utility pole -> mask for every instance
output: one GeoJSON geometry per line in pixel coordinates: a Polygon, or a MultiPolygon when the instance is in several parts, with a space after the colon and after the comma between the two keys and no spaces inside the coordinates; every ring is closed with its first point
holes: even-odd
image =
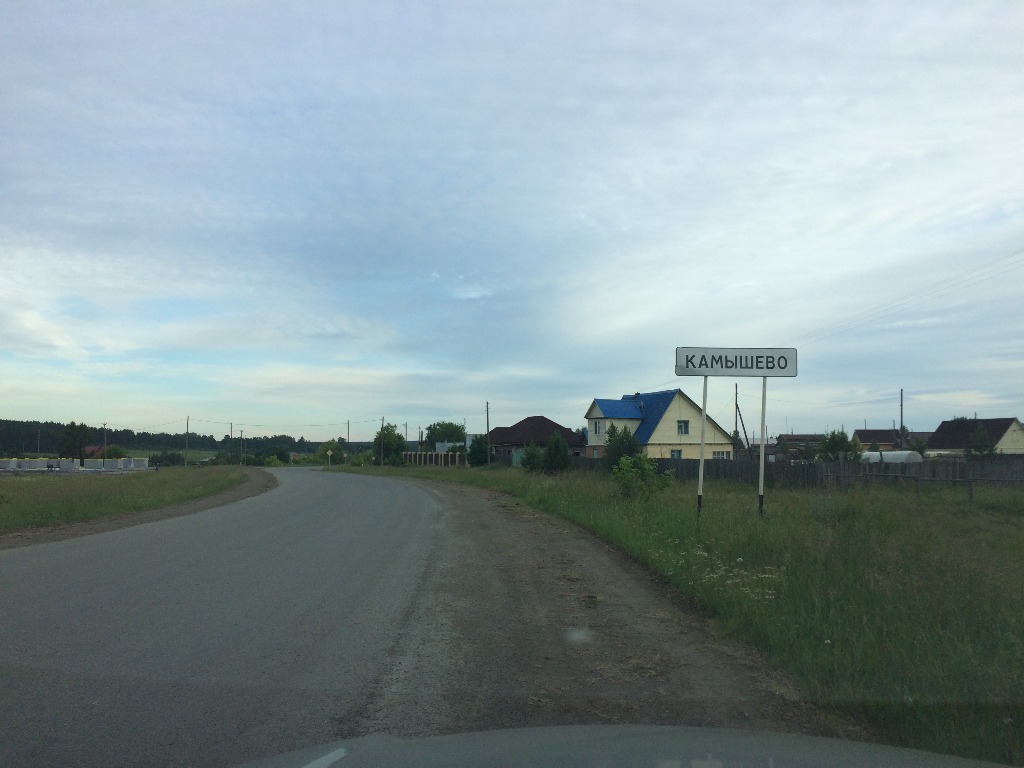
{"type": "Polygon", "coordinates": [[[487,407],[487,466],[491,466],[491,401],[488,399],[486,409],[487,407]]]}
{"type": "Polygon", "coordinates": [[[385,417],[382,416],[382,424],[380,434],[381,443],[380,458],[380,463],[383,468],[384,461],[384,429],[385,417]]]}
{"type": "Polygon", "coordinates": [[[188,441],[189,425],[189,421],[190,417],[187,416],[186,422],[185,445],[185,454],[184,458],[186,467],[188,464],[188,441]]]}
{"type": "Polygon", "coordinates": [[[904,416],[903,393],[903,387],[900,390],[900,444],[901,450],[906,450],[906,444],[904,428],[904,416]]]}
{"type": "Polygon", "coordinates": [[[240,430],[240,465],[244,465],[244,430],[240,430]]]}
{"type": "Polygon", "coordinates": [[[105,461],[107,449],[107,439],[106,428],[106,424],[104,421],[103,425],[104,435],[104,445],[102,466],[105,470],[105,461]]]}

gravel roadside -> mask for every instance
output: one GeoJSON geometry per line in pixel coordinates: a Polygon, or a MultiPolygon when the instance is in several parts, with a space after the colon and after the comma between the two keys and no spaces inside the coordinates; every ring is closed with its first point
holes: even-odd
{"type": "Polygon", "coordinates": [[[395,647],[391,651],[389,669],[368,694],[361,712],[349,712],[337,722],[339,738],[381,731],[406,737],[517,727],[601,723],[703,726],[758,729],[874,741],[868,727],[810,706],[761,654],[718,638],[711,619],[639,565],[575,525],[533,511],[502,494],[464,487],[417,483],[435,495],[445,509],[437,534],[441,540],[395,647]]]}

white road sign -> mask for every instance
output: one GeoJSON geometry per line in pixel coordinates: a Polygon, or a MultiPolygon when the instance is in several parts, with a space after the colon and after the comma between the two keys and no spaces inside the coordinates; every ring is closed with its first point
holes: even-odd
{"type": "Polygon", "coordinates": [[[676,375],[683,376],[776,377],[795,377],[797,373],[797,350],[793,348],[730,348],[676,347],[676,375]]]}

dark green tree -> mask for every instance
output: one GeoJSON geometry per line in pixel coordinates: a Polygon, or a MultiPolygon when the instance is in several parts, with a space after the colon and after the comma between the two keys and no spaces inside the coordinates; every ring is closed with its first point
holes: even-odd
{"type": "Polygon", "coordinates": [[[397,425],[387,423],[375,436],[373,444],[373,451],[374,463],[380,464],[382,460],[385,465],[399,466],[405,463],[403,455],[407,448],[407,443],[404,436],[398,430],[397,425]]]}
{"type": "Polygon", "coordinates": [[[969,438],[967,447],[965,451],[965,458],[970,460],[987,457],[993,455],[995,451],[995,447],[987,431],[982,424],[978,424],[971,434],[969,438]]]}
{"type": "Polygon", "coordinates": [[[544,458],[542,451],[535,444],[531,442],[524,451],[520,464],[522,468],[528,471],[542,471],[544,458]]]}
{"type": "Polygon", "coordinates": [[[93,429],[84,424],[76,424],[73,420],[65,428],[61,439],[60,452],[63,457],[84,460],[85,456],[85,449],[92,441],[93,429]]]}
{"type": "Polygon", "coordinates": [[[325,464],[329,463],[333,465],[343,463],[345,458],[345,452],[344,441],[340,439],[334,439],[321,444],[318,448],[315,455],[316,459],[319,463],[325,464]],[[333,452],[328,456],[328,451],[333,452]]]}
{"type": "Polygon", "coordinates": [[[610,473],[618,464],[622,457],[642,455],[643,449],[639,442],[633,435],[628,427],[624,426],[620,429],[611,423],[606,433],[605,446],[606,465],[610,473]]]}
{"type": "Polygon", "coordinates": [[[741,436],[738,429],[734,429],[734,430],[730,438],[734,451],[738,452],[745,447],[741,436]]]}
{"type": "Polygon", "coordinates": [[[129,454],[124,448],[119,445],[114,444],[107,447],[102,454],[104,458],[113,459],[127,458],[129,454]]]}
{"type": "Polygon", "coordinates": [[[789,461],[790,457],[790,447],[787,439],[785,435],[781,435],[777,438],[775,453],[777,461],[789,461]]]}
{"type": "Polygon", "coordinates": [[[839,461],[842,455],[846,461],[859,462],[862,458],[861,447],[857,441],[851,440],[844,430],[833,430],[827,434],[817,450],[816,458],[821,461],[832,462],[839,461]]]}
{"type": "Polygon", "coordinates": [[[567,441],[560,432],[554,431],[549,438],[543,454],[543,470],[550,474],[563,472],[569,469],[571,462],[570,452],[567,441]]]}
{"type": "Polygon", "coordinates": [[[433,451],[437,443],[460,443],[465,444],[466,436],[466,431],[463,425],[447,421],[440,421],[432,424],[427,427],[424,438],[424,442],[428,451],[433,451]]]}
{"type": "Polygon", "coordinates": [[[470,446],[467,459],[471,466],[486,466],[488,463],[488,443],[486,435],[476,435],[473,439],[470,446]]]}

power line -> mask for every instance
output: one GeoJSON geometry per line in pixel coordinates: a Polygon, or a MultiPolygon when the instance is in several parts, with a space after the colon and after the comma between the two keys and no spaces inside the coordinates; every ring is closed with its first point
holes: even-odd
{"type": "Polygon", "coordinates": [[[805,347],[831,337],[916,307],[1015,270],[1024,266],[1024,249],[1019,249],[981,264],[977,264],[966,270],[913,291],[899,298],[882,303],[828,324],[822,327],[795,337],[790,343],[805,347]]]}

